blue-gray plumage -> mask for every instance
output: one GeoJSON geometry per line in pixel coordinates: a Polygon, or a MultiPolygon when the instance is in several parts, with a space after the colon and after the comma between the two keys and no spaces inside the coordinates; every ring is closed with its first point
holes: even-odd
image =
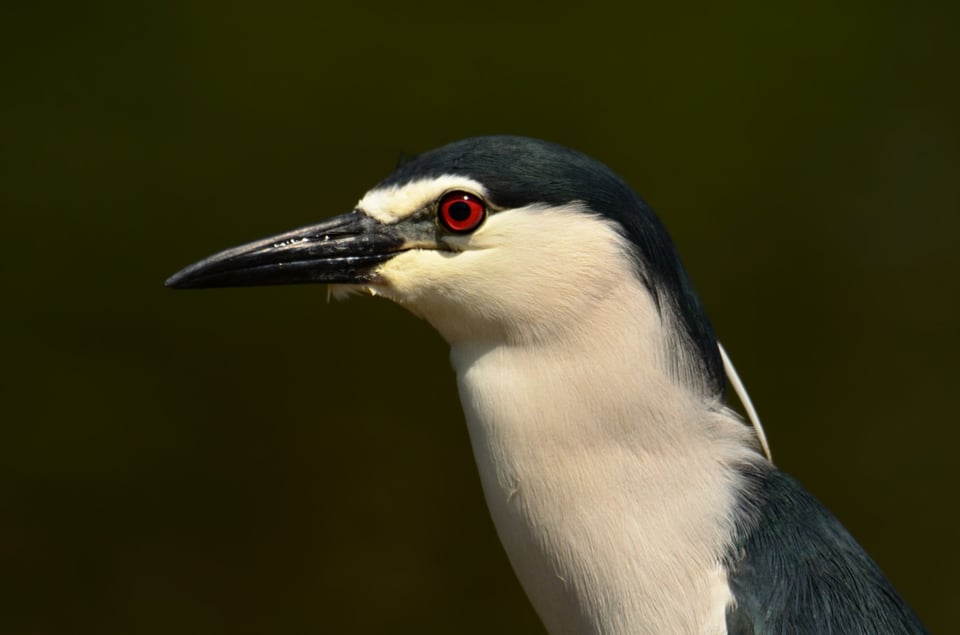
{"type": "MultiPolygon", "coordinates": [[[[561,146],[522,137],[483,137],[456,142],[411,159],[366,194],[352,213],[217,254],[174,275],[167,284],[180,288],[325,281],[337,294],[360,290],[392,299],[429,321],[450,344],[462,404],[489,510],[515,571],[551,633],[923,633],[923,626],[877,567],[839,522],[794,480],[773,466],[761,436],[725,407],[727,377],[735,379],[666,230],[644,201],[619,177],[598,161],[561,146]]],[[[404,381],[403,374],[378,381],[404,381]]]]}
{"type": "Polygon", "coordinates": [[[744,469],[745,485],[740,495],[739,523],[735,541],[726,558],[731,588],[737,604],[728,611],[727,623],[729,635],[748,635],[763,633],[897,634],[926,632],[918,618],[898,594],[879,568],[834,516],[793,478],[771,465],[744,469]]]}

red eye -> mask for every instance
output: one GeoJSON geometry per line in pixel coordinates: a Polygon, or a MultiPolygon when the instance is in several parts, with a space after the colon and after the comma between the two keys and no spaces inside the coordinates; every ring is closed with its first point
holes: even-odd
{"type": "Polygon", "coordinates": [[[453,232],[462,233],[473,231],[483,222],[486,216],[486,208],[483,200],[472,194],[461,191],[454,191],[443,196],[439,204],[439,217],[444,226],[453,232]]]}

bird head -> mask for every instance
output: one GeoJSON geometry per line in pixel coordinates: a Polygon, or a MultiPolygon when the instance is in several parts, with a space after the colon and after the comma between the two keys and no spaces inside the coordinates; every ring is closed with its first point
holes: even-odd
{"type": "Polygon", "coordinates": [[[664,227],[643,200],[617,175],[598,161],[559,145],[522,137],[496,136],[464,139],[410,159],[363,196],[353,211],[322,222],[221,252],[179,271],[166,282],[169,287],[186,288],[312,283],[329,283],[335,296],[359,291],[389,298],[429,321],[452,344],[468,341],[538,343],[586,332],[578,327],[590,322],[593,310],[626,286],[641,290],[645,302],[631,307],[650,328],[667,330],[672,347],[708,392],[723,395],[723,369],[713,332],[664,227]]]}

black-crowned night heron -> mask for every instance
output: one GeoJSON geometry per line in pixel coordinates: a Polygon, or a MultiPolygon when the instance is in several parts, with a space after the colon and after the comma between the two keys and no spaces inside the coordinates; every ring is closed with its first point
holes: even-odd
{"type": "Polygon", "coordinates": [[[356,290],[390,298],[428,321],[449,342],[461,399],[486,500],[500,538],[525,591],[551,633],[918,633],[925,629],[877,567],[841,524],[801,486],[771,463],[758,423],[747,425],[724,404],[729,366],[665,229],[645,203],[611,169],[581,154],[547,142],[515,137],[487,137],[462,140],[415,157],[366,194],[351,212],[314,225],[219,253],[172,276],[167,285],[177,288],[328,282],[336,295],[356,290]]]}

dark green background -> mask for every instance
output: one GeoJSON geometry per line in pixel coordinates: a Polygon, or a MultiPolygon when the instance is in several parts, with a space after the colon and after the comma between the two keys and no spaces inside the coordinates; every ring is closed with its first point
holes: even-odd
{"type": "Polygon", "coordinates": [[[443,342],[425,324],[386,302],[363,298],[327,305],[323,287],[171,292],[161,282],[180,267],[221,248],[347,211],[367,188],[389,173],[399,156],[473,134],[512,133],[546,138],[586,151],[617,170],[660,211],[766,423],[776,460],[826,502],[867,548],[931,628],[951,630],[959,591],[956,508],[958,250],[960,159],[957,11],[904,3],[726,3],[710,10],[679,3],[612,11],[592,2],[573,9],[512,6],[294,3],[278,9],[233,2],[43,3],[10,1],[0,11],[0,206],[2,210],[3,420],[0,429],[0,633],[15,634],[418,632],[536,633],[540,627],[510,572],[484,508],[443,342]]]}

